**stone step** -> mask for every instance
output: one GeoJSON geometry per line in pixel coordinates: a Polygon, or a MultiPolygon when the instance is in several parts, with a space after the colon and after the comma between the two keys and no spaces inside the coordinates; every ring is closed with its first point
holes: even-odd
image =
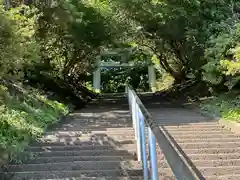
{"type": "Polygon", "coordinates": [[[214,176],[206,176],[204,177],[208,180],[239,180],[240,179],[240,175],[236,175],[232,174],[234,175],[224,175],[218,176],[220,175],[214,176]]]}
{"type": "Polygon", "coordinates": [[[57,128],[53,131],[51,132],[62,131],[89,131],[87,132],[96,131],[116,131],[114,130],[118,131],[127,130],[127,131],[129,130],[133,130],[132,125],[132,123],[128,123],[130,124],[118,124],[106,125],[98,126],[100,125],[84,126],[79,125],[77,126],[67,127],[63,127],[57,128]]]}
{"type": "MultiPolygon", "coordinates": [[[[113,141],[117,142],[125,140],[131,141],[135,139],[134,135],[130,136],[131,135],[122,135],[120,136],[116,135],[106,136],[102,136],[94,135],[90,137],[88,135],[84,135],[79,137],[75,136],[76,137],[57,137],[53,135],[42,138],[41,140],[38,144],[43,142],[48,144],[51,143],[60,142],[69,143],[73,142],[74,143],[78,143],[81,141],[113,141]]],[[[200,138],[189,137],[185,136],[184,138],[178,137],[176,136],[174,139],[179,143],[191,143],[195,142],[202,143],[207,142],[205,143],[211,142],[218,143],[216,142],[222,143],[227,142],[225,143],[231,142],[231,143],[235,142],[239,142],[239,140],[240,138],[236,137],[217,137],[215,138],[211,137],[207,138],[203,138],[199,137],[200,138]]],[[[146,133],[146,138],[148,137],[146,133]]]]}
{"type": "MultiPolygon", "coordinates": [[[[166,117],[164,118],[159,117],[161,118],[159,118],[153,115],[152,115],[156,121],[157,124],[161,126],[178,126],[182,125],[187,126],[185,125],[193,126],[200,125],[198,126],[203,125],[210,124],[209,122],[205,122],[201,120],[199,121],[195,121],[193,118],[189,117],[185,117],[190,119],[186,120],[182,120],[184,121],[179,120],[178,121],[176,117],[173,119],[171,119],[171,117],[166,115],[166,117]]],[[[213,124],[218,125],[218,123],[213,121],[213,124]]],[[[180,114],[179,117],[181,117],[182,118],[180,114]]]]}
{"type": "Polygon", "coordinates": [[[35,157],[47,157],[51,158],[57,156],[57,157],[61,156],[65,157],[63,156],[130,156],[135,154],[135,151],[134,151],[118,150],[115,151],[111,150],[83,150],[79,151],[59,151],[41,152],[36,152],[31,154],[35,157]]]}
{"type": "Polygon", "coordinates": [[[219,128],[210,130],[204,129],[194,129],[188,128],[190,129],[169,129],[168,131],[168,129],[166,130],[170,133],[178,134],[176,133],[181,134],[185,134],[183,133],[188,134],[214,134],[212,133],[219,134],[223,134],[221,133],[228,134],[233,134],[232,132],[228,131],[225,129],[221,129],[219,128]]]}
{"type": "Polygon", "coordinates": [[[54,163],[34,164],[26,164],[12,165],[6,166],[8,172],[21,172],[28,171],[26,172],[33,171],[62,171],[81,170],[112,170],[131,169],[141,169],[142,167],[141,163],[137,161],[76,161],[72,162],[68,162],[54,163]]]}
{"type": "Polygon", "coordinates": [[[196,165],[198,167],[217,167],[226,166],[224,167],[231,166],[236,166],[234,167],[240,166],[240,159],[233,159],[227,160],[229,159],[225,160],[220,159],[216,160],[195,160],[193,161],[194,165],[196,165]]]}
{"type": "Polygon", "coordinates": [[[124,144],[120,146],[102,145],[85,145],[79,146],[75,145],[71,146],[40,146],[30,147],[28,150],[31,152],[35,152],[48,151],[46,152],[55,151],[74,151],[91,150],[111,150],[115,151],[120,150],[127,150],[136,151],[137,147],[136,144],[124,144]]]}
{"type": "MultiPolygon", "coordinates": [[[[141,180],[144,178],[141,176],[137,176],[133,177],[135,176],[129,177],[125,177],[121,176],[123,177],[108,176],[106,177],[89,177],[75,178],[71,177],[67,178],[55,179],[56,178],[52,179],[40,179],[43,180],[141,180]]],[[[168,179],[164,179],[162,180],[166,180],[168,179]]]]}
{"type": "Polygon", "coordinates": [[[190,131],[192,132],[188,131],[168,131],[169,134],[174,137],[181,137],[186,136],[184,137],[189,136],[189,137],[196,136],[198,137],[203,136],[203,137],[206,136],[204,137],[209,136],[233,136],[234,134],[230,131],[223,131],[225,132],[221,131],[190,131]]]}
{"type": "MultiPolygon", "coordinates": [[[[134,132],[134,130],[132,127],[132,123],[130,126],[122,127],[124,126],[120,127],[109,126],[91,127],[86,127],[82,126],[78,127],[77,126],[57,129],[57,131],[52,131],[47,134],[51,134],[61,132],[70,132],[89,133],[93,133],[97,132],[104,133],[113,133],[122,132],[120,133],[129,132],[134,132]]],[[[173,127],[165,126],[166,129],[170,132],[177,132],[175,131],[182,133],[184,132],[189,133],[194,132],[201,133],[206,132],[213,133],[220,133],[233,134],[233,133],[224,128],[218,127],[203,128],[185,127],[180,128],[177,126],[173,127]]]]}
{"type": "Polygon", "coordinates": [[[194,143],[178,143],[182,149],[190,149],[207,148],[236,148],[240,147],[240,142],[222,142],[224,143],[218,142],[196,142],[194,143]]]}
{"type": "Polygon", "coordinates": [[[193,142],[198,143],[212,143],[210,142],[218,143],[216,142],[221,143],[225,143],[232,142],[230,143],[236,142],[240,142],[240,138],[203,138],[205,139],[201,138],[203,139],[199,138],[195,139],[189,138],[188,139],[186,138],[187,139],[173,138],[175,139],[177,143],[195,143],[193,142]]]}
{"type": "Polygon", "coordinates": [[[73,129],[80,128],[89,129],[93,129],[100,128],[98,129],[105,128],[128,128],[132,127],[132,121],[128,120],[124,117],[124,119],[120,117],[108,119],[107,121],[98,121],[98,120],[93,122],[89,121],[75,120],[74,119],[72,123],[62,125],[61,127],[56,128],[56,130],[73,129]],[[118,120],[113,120],[116,119],[118,120]]]}
{"type": "MultiPolygon", "coordinates": [[[[194,122],[178,124],[174,125],[170,124],[165,125],[168,126],[172,127],[179,126],[186,126],[193,127],[191,126],[202,127],[210,127],[208,126],[213,127],[213,126],[224,127],[217,122],[213,121],[214,122],[194,122]]],[[[169,121],[163,120],[163,122],[172,122],[171,120],[169,121]]],[[[162,125],[161,120],[160,124],[161,123],[160,125],[162,125]]],[[[176,123],[175,120],[174,122],[176,123]]]]}
{"type": "Polygon", "coordinates": [[[187,154],[187,155],[192,161],[197,160],[227,160],[236,159],[240,159],[240,153],[236,153],[228,154],[224,153],[221,153],[217,154],[187,154]]]}
{"type": "Polygon", "coordinates": [[[215,139],[213,138],[220,139],[229,139],[240,138],[240,137],[232,134],[228,134],[222,133],[224,134],[193,134],[185,135],[187,134],[183,135],[177,135],[171,134],[174,139],[183,139],[181,140],[188,139],[215,139]]]}
{"type": "Polygon", "coordinates": [[[55,156],[50,158],[48,157],[36,157],[28,159],[23,160],[22,163],[36,164],[40,163],[55,163],[66,162],[83,161],[124,161],[122,160],[127,161],[131,160],[136,159],[136,157],[132,155],[118,156],[111,156],[107,155],[109,156],[55,156]]]}
{"type": "Polygon", "coordinates": [[[134,136],[128,136],[123,134],[118,136],[116,136],[110,135],[112,136],[106,135],[100,135],[95,134],[95,135],[88,136],[90,135],[84,135],[72,137],[58,137],[53,135],[49,136],[46,136],[38,140],[39,143],[44,142],[63,142],[80,141],[100,141],[98,140],[105,141],[118,141],[129,140],[133,140],[134,138],[134,136]]]}
{"type": "Polygon", "coordinates": [[[188,126],[190,127],[195,126],[202,127],[213,126],[224,127],[217,122],[219,121],[205,122],[201,122],[203,121],[197,122],[193,122],[183,123],[179,122],[179,123],[175,121],[169,120],[162,120],[158,121],[159,125],[167,127],[166,126],[174,127],[177,126],[188,126]],[[164,124],[165,123],[167,124],[164,124]],[[176,124],[173,124],[174,123],[176,124]]]}
{"type": "MultiPolygon", "coordinates": [[[[47,132],[46,135],[53,135],[61,137],[61,136],[65,137],[80,136],[84,134],[89,135],[93,135],[98,134],[106,136],[115,135],[134,135],[134,129],[132,128],[116,128],[105,130],[107,129],[99,130],[102,128],[100,128],[96,130],[86,129],[82,129],[80,128],[76,130],[63,130],[47,132]]],[[[240,137],[240,136],[234,136],[234,134],[230,131],[223,129],[218,129],[215,131],[203,131],[195,130],[190,131],[178,130],[169,130],[168,132],[173,136],[179,136],[183,137],[188,136],[204,136],[202,137],[214,136],[212,137],[221,136],[240,137]]],[[[147,128],[146,131],[147,133],[147,128]]]]}
{"type": "Polygon", "coordinates": [[[53,132],[55,131],[48,132],[47,131],[46,136],[51,135],[55,135],[57,137],[70,137],[74,136],[72,137],[86,135],[92,136],[90,135],[114,135],[116,136],[125,134],[123,135],[134,135],[134,131],[132,128],[131,130],[117,131],[61,131],[53,132]]]}
{"type": "MultiPolygon", "coordinates": [[[[112,119],[116,119],[116,117],[106,120],[94,120],[90,119],[73,120],[73,122],[66,124],[59,128],[58,129],[81,127],[82,128],[91,128],[95,129],[97,127],[102,127],[111,128],[115,126],[118,127],[132,127],[133,121],[129,118],[126,119],[126,116],[122,117],[117,117],[117,121],[112,119]]],[[[194,123],[196,124],[180,124],[174,123],[176,124],[170,124],[172,123],[168,121],[164,121],[167,123],[165,125],[162,121],[160,125],[170,129],[185,129],[189,128],[200,129],[209,129],[224,128],[224,126],[222,126],[216,123],[208,124],[194,123]]]]}
{"type": "Polygon", "coordinates": [[[30,171],[20,172],[4,173],[7,175],[12,178],[10,179],[13,180],[19,180],[32,179],[36,180],[47,179],[56,179],[69,178],[69,177],[73,178],[78,177],[76,178],[95,177],[105,177],[110,176],[115,177],[124,176],[122,177],[131,176],[138,176],[136,177],[142,176],[143,172],[142,169],[126,169],[122,170],[74,170],[66,171],[68,170],[60,171],[30,171]]]}
{"type": "MultiPolygon", "coordinates": [[[[237,167],[238,165],[240,168],[240,159],[236,159],[224,160],[220,159],[216,160],[209,160],[205,159],[207,160],[195,160],[191,161],[193,162],[195,166],[203,168],[206,167],[222,167],[233,166],[237,167]]],[[[169,166],[166,160],[166,159],[159,160],[158,158],[158,167],[161,168],[161,167],[165,168],[169,168],[169,166]]]]}
{"type": "Polygon", "coordinates": [[[231,175],[240,175],[240,166],[222,166],[218,167],[197,167],[203,175],[204,176],[214,176],[231,175]]]}
{"type": "Polygon", "coordinates": [[[223,154],[238,153],[240,154],[240,149],[239,147],[237,148],[206,148],[190,149],[183,149],[186,154],[219,154],[219,153],[223,154]]]}
{"type": "MultiPolygon", "coordinates": [[[[11,180],[23,180],[27,179],[38,180],[68,180],[72,179],[77,180],[91,180],[89,179],[98,180],[138,180],[138,178],[143,179],[143,173],[142,169],[127,169],[125,170],[104,170],[97,171],[99,170],[89,171],[80,170],[62,171],[50,171],[24,172],[8,173],[9,178],[11,175],[11,180]],[[103,179],[103,178],[107,178],[108,179],[103,179]]],[[[174,180],[176,179],[170,169],[164,169],[162,168],[159,172],[159,177],[163,180],[174,180]]]]}
{"type": "MultiPolygon", "coordinates": [[[[133,130],[132,131],[116,132],[110,131],[112,132],[102,131],[90,132],[72,131],[65,131],[67,132],[62,131],[54,133],[47,133],[46,136],[53,136],[63,138],[67,137],[67,138],[71,137],[75,137],[100,135],[114,137],[123,136],[124,133],[124,136],[130,136],[133,138],[135,138],[135,134],[133,130]]],[[[204,134],[200,133],[202,134],[183,134],[171,133],[172,136],[176,139],[207,139],[216,138],[223,139],[228,138],[228,139],[232,138],[232,139],[236,138],[240,138],[240,136],[235,135],[230,132],[231,133],[216,134],[212,133],[204,134]]],[[[147,132],[146,135],[147,137],[147,132]]]]}
{"type": "Polygon", "coordinates": [[[194,130],[199,131],[216,131],[223,130],[223,131],[227,130],[219,126],[205,126],[207,127],[199,126],[189,126],[185,125],[187,126],[164,126],[164,128],[165,128],[170,131],[170,130],[175,131],[175,130],[178,131],[176,130],[185,131],[196,131],[194,130]]]}
{"type": "Polygon", "coordinates": [[[33,148],[35,146],[40,146],[38,145],[45,146],[66,146],[64,145],[72,146],[77,145],[81,146],[86,145],[103,145],[120,146],[126,144],[134,144],[137,142],[134,140],[120,140],[118,141],[111,139],[107,140],[104,140],[106,141],[100,140],[94,140],[82,141],[78,140],[74,141],[64,141],[64,140],[61,142],[56,141],[54,142],[49,142],[51,141],[40,142],[32,144],[33,148]]]}

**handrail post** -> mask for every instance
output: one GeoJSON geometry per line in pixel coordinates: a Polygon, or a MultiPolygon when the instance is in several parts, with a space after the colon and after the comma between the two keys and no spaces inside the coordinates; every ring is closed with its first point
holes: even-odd
{"type": "Polygon", "coordinates": [[[142,140],[141,127],[139,115],[140,115],[139,110],[140,110],[138,104],[135,104],[135,110],[136,120],[136,124],[137,132],[136,130],[137,138],[137,149],[138,161],[141,161],[142,159],[142,150],[141,148],[142,140]]]}
{"type": "Polygon", "coordinates": [[[130,90],[129,92],[131,97],[131,101],[132,115],[133,126],[135,134],[135,140],[137,140],[137,121],[136,106],[136,100],[132,92],[130,90]]]}
{"type": "Polygon", "coordinates": [[[156,140],[154,134],[153,135],[152,131],[150,127],[148,127],[148,131],[149,143],[149,148],[150,158],[151,170],[151,174],[152,180],[156,180],[160,179],[158,177],[158,164],[157,159],[156,144],[156,140]]]}
{"type": "Polygon", "coordinates": [[[145,128],[145,120],[143,115],[140,109],[138,108],[139,115],[139,119],[141,127],[141,138],[142,142],[141,140],[142,146],[142,160],[143,166],[144,176],[144,180],[148,180],[148,163],[147,158],[146,143],[145,128]]]}

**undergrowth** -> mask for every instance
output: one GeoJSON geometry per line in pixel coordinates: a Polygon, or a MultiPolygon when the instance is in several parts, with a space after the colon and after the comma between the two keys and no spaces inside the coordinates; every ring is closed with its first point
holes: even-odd
{"type": "Polygon", "coordinates": [[[233,94],[227,94],[214,96],[213,98],[202,101],[201,106],[202,111],[208,114],[212,115],[217,116],[223,119],[233,121],[240,123],[240,95],[235,93],[231,93],[233,94]]]}
{"type": "Polygon", "coordinates": [[[49,100],[48,98],[38,91],[34,89],[25,89],[21,87],[23,86],[18,86],[18,90],[15,93],[4,85],[0,85],[0,165],[8,162],[15,159],[17,155],[23,151],[28,145],[30,141],[36,139],[42,135],[48,125],[56,123],[62,115],[68,114],[68,107],[56,101],[49,100]]]}

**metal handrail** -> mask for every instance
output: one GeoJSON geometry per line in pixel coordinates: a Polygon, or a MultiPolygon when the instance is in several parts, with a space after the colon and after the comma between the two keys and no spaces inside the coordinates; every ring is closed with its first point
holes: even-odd
{"type": "Polygon", "coordinates": [[[126,91],[129,103],[129,107],[131,111],[133,123],[133,127],[135,131],[135,138],[137,142],[137,152],[138,160],[142,162],[143,166],[144,180],[148,180],[149,178],[153,180],[159,180],[158,173],[158,166],[156,148],[156,140],[161,149],[161,150],[165,157],[177,180],[196,180],[200,179],[195,171],[194,171],[181,154],[177,147],[174,144],[165,129],[157,124],[153,119],[151,115],[147,110],[136,93],[131,87],[131,86],[126,83],[126,91]],[[147,127],[148,131],[149,148],[150,164],[150,168],[148,169],[146,144],[145,127],[147,127]]]}

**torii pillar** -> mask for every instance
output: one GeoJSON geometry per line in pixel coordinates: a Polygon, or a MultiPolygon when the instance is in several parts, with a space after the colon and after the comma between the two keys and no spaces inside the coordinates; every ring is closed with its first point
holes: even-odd
{"type": "Polygon", "coordinates": [[[152,64],[148,66],[148,70],[149,82],[149,88],[150,86],[151,91],[155,93],[156,91],[156,74],[154,64],[153,66],[152,64]]]}
{"type": "Polygon", "coordinates": [[[100,67],[101,63],[101,59],[99,58],[98,57],[96,64],[97,67],[93,74],[93,86],[94,90],[96,93],[100,93],[101,91],[101,65],[100,67]]]}

